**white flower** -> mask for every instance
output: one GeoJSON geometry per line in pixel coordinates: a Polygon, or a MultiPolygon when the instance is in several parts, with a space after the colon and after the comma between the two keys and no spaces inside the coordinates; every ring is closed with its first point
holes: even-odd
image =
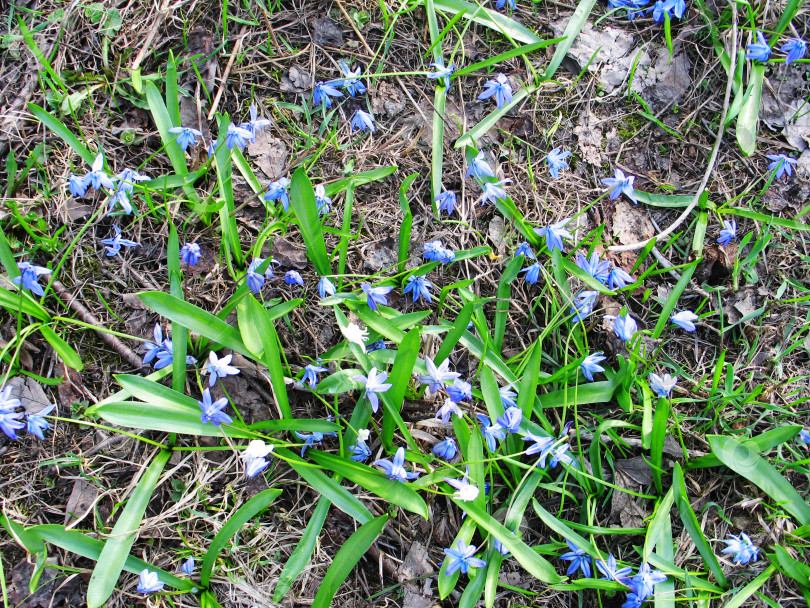
{"type": "Polygon", "coordinates": [[[255,458],[263,458],[274,450],[274,445],[270,444],[270,446],[261,440],[253,440],[249,442],[248,447],[244,450],[240,456],[243,460],[249,461],[255,458]]]}
{"type": "Polygon", "coordinates": [[[368,336],[368,329],[362,329],[354,323],[350,323],[348,327],[344,329],[341,326],[341,331],[346,339],[350,342],[358,344],[365,354],[366,350],[364,341],[368,336]]]}
{"type": "Polygon", "coordinates": [[[370,431],[367,429],[362,429],[357,432],[357,436],[360,441],[368,441],[368,440],[370,436],[370,431]]]}
{"type": "Polygon", "coordinates": [[[447,483],[457,490],[454,494],[453,497],[466,502],[474,501],[479,496],[479,488],[475,485],[468,482],[465,474],[465,477],[461,479],[443,478],[447,483]]]}

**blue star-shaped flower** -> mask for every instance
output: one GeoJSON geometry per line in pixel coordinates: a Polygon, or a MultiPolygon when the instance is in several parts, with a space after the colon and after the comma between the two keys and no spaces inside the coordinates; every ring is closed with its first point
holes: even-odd
{"type": "Polygon", "coordinates": [[[373,464],[383,469],[388,477],[393,480],[398,481],[402,483],[419,477],[420,473],[416,472],[409,472],[404,469],[405,453],[405,449],[399,446],[392,461],[385,459],[375,461],[373,464]]]}

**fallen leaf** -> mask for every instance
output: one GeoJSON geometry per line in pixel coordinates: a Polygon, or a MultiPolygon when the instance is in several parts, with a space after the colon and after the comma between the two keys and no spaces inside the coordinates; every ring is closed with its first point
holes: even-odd
{"type": "Polygon", "coordinates": [[[306,268],[308,263],[307,255],[305,251],[297,248],[289,241],[281,238],[276,238],[273,243],[273,251],[272,256],[283,266],[291,267],[295,269],[302,270],[306,268]]]}
{"type": "Polygon", "coordinates": [[[312,29],[312,41],[318,46],[328,46],[339,47],[344,44],[344,40],[342,32],[338,26],[332,20],[327,17],[313,18],[310,22],[312,29]]]}
{"type": "Polygon", "coordinates": [[[84,518],[92,508],[99,494],[99,489],[94,485],[83,479],[79,478],[74,481],[73,487],[65,508],[64,525],[68,525],[84,518]]]}
{"type": "Polygon", "coordinates": [[[256,135],[256,141],[248,144],[247,151],[255,163],[269,179],[275,180],[284,175],[289,155],[287,145],[280,139],[272,136],[269,130],[265,129],[259,131],[256,135]]]}

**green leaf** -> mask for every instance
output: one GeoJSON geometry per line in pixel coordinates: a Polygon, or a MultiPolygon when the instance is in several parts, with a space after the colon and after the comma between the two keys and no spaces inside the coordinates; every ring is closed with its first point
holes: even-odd
{"type": "Polygon", "coordinates": [[[746,156],[750,156],[756,150],[756,141],[759,119],[759,114],[764,77],[766,66],[755,62],[750,73],[749,94],[737,118],[736,131],[736,137],[742,153],[746,156]]]}
{"type": "Polygon", "coordinates": [[[331,274],[329,262],[322,230],[321,220],[319,214],[312,184],[303,167],[296,170],[292,177],[290,189],[290,199],[306,248],[307,256],[314,266],[319,276],[326,276],[331,274]]]}
{"type": "Polygon", "coordinates": [[[298,543],[286,563],[277,581],[273,595],[273,602],[280,603],[293,583],[308,564],[311,559],[318,537],[326,519],[331,503],[325,496],[321,496],[315,509],[298,543]]]}
{"type": "Polygon", "coordinates": [[[346,541],[335,556],[326,574],[320,584],[311,608],[327,608],[331,605],[333,597],[341,585],[372,544],[381,533],[388,520],[388,515],[382,515],[360,526],[346,541]]]}
{"type": "Polygon", "coordinates": [[[452,499],[455,504],[461,509],[483,529],[494,536],[506,547],[525,570],[540,581],[551,584],[562,582],[564,579],[557,574],[554,566],[530,548],[520,539],[482,509],[473,503],[452,499]]]}
{"type": "Polygon", "coordinates": [[[453,323],[452,327],[446,336],[434,358],[434,362],[437,366],[442,362],[450,355],[462,336],[467,330],[474,308],[482,303],[469,302],[463,306],[453,323]]]}
{"type": "Polygon", "coordinates": [[[793,486],[771,465],[754,451],[731,437],[715,435],[708,435],[707,439],[713,452],[724,465],[755,484],[786,511],[795,517],[801,525],[810,525],[810,507],[793,486]]]}
{"type": "Polygon", "coordinates": [[[43,336],[53,348],[56,353],[67,366],[77,371],[82,371],[83,365],[81,358],[75,350],[48,325],[41,325],[39,328],[43,336]]]}
{"type": "MultiPolygon", "coordinates": [[[[393,407],[399,410],[404,400],[406,390],[411,380],[421,344],[420,333],[418,329],[414,329],[407,333],[399,345],[393,365],[387,381],[392,385],[387,394],[393,407]]],[[[392,416],[385,416],[383,420],[383,445],[391,446],[396,423],[392,416]]]]}
{"type": "Polygon", "coordinates": [[[316,450],[310,449],[307,453],[318,464],[360,485],[367,490],[391,503],[428,519],[429,515],[427,506],[421,496],[406,484],[389,479],[369,466],[316,450]]]}
{"type": "Polygon", "coordinates": [[[179,323],[190,331],[197,333],[223,346],[255,360],[256,355],[252,354],[242,340],[239,330],[231,326],[224,321],[198,307],[183,300],[162,292],[153,291],[139,294],[140,298],[146,306],[158,314],[172,321],[179,323]]]}
{"type": "MultiPolygon", "coordinates": [[[[801,431],[803,427],[799,425],[793,425],[789,426],[782,426],[771,429],[755,437],[741,441],[742,444],[760,454],[769,452],[772,449],[783,443],[792,439],[801,431]]],[[[690,459],[687,465],[689,469],[696,468],[702,468],[718,466],[722,464],[718,458],[712,454],[690,459]]],[[[718,369],[723,369],[721,365],[718,369]]]]}
{"type": "Polygon", "coordinates": [[[97,154],[89,150],[61,121],[41,107],[33,103],[29,103],[28,108],[40,121],[73,149],[82,159],[82,160],[91,166],[97,154]]]}
{"type": "Polygon", "coordinates": [[[211,542],[203,560],[201,568],[201,585],[208,587],[215,562],[220,552],[230,541],[233,536],[254,517],[266,510],[269,506],[281,493],[280,489],[271,488],[263,491],[256,495],[245,503],[234,513],[228,519],[211,542]]]}
{"type": "Polygon", "coordinates": [[[700,260],[696,260],[685,269],[666,301],[659,316],[652,334],[653,339],[659,339],[663,331],[670,322],[670,318],[681,296],[690,282],[700,260]]]}
{"type": "Polygon", "coordinates": [[[498,287],[495,313],[494,334],[493,338],[495,349],[498,353],[501,353],[511,297],[511,284],[517,276],[521,269],[525,261],[524,256],[517,256],[509,263],[503,272],[498,287]]]}
{"type": "Polygon", "coordinates": [[[308,419],[294,418],[296,419],[264,420],[252,424],[247,428],[271,432],[292,431],[319,432],[322,433],[335,432],[341,430],[340,424],[321,419],[308,419]]]}
{"type": "MultiPolygon", "coordinates": [[[[47,524],[26,528],[27,532],[38,537],[46,542],[82,557],[95,561],[99,561],[106,543],[90,537],[85,534],[75,530],[67,530],[63,525],[47,524]]],[[[137,575],[144,569],[156,572],[160,581],[173,588],[186,592],[191,592],[194,586],[191,581],[179,578],[144,561],[133,556],[128,555],[124,563],[123,570],[137,575]]]]}
{"type": "Polygon", "coordinates": [[[485,69],[491,66],[540,49],[557,43],[563,41],[563,38],[554,38],[556,39],[545,40],[521,46],[488,58],[484,60],[454,71],[454,77],[458,77],[477,70],[485,69]]]}
{"type": "Polygon", "coordinates": [[[727,602],[721,608],[739,608],[764,585],[777,570],[775,566],[771,565],[753,580],[745,586],[727,602]]]}
{"type": "MultiPolygon", "coordinates": [[[[216,169],[217,181],[220,197],[225,203],[219,210],[220,227],[222,235],[221,241],[225,247],[226,253],[231,260],[238,266],[242,266],[244,260],[235,212],[235,202],[233,192],[233,165],[231,157],[231,152],[226,145],[218,145],[214,157],[214,165],[216,169]]],[[[228,116],[218,116],[219,133],[224,133],[228,124],[228,116]]]]}
{"type": "Polygon", "coordinates": [[[650,458],[652,475],[655,487],[659,494],[663,493],[662,482],[662,470],[663,452],[665,441],[669,415],[669,401],[665,398],[660,398],[656,405],[654,416],[650,450],[650,458]]]}
{"type": "Polygon", "coordinates": [[[727,581],[720,565],[711,547],[703,534],[700,524],[689,502],[683,471],[676,461],[673,471],[673,485],[675,501],[681,520],[705,563],[714,575],[718,585],[725,589],[728,585],[727,581]]]}
{"type": "Polygon", "coordinates": [[[27,293],[23,292],[21,297],[20,292],[15,293],[4,288],[0,288],[0,305],[16,312],[21,312],[26,315],[30,315],[42,321],[49,321],[51,318],[47,310],[36,301],[31,298],[27,293]]]}
{"type": "Polygon", "coordinates": [[[464,18],[483,25],[503,34],[509,38],[519,42],[528,43],[543,42],[537,35],[514,20],[496,11],[487,9],[475,4],[461,0],[433,0],[435,9],[453,14],[465,12],[464,18]]]}
{"type": "Polygon", "coordinates": [[[102,550],[88,584],[87,603],[89,608],[101,608],[112,594],[121,572],[124,567],[144,513],[162,472],[171,455],[171,450],[162,450],[155,457],[138,482],[102,550]]]}

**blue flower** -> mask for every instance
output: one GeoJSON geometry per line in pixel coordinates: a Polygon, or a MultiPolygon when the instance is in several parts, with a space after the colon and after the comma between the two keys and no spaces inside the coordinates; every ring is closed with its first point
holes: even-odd
{"type": "Polygon", "coordinates": [[[125,247],[134,247],[139,246],[137,242],[130,240],[121,238],[121,231],[117,225],[113,225],[113,228],[116,233],[115,237],[100,240],[100,242],[106,246],[107,256],[109,257],[116,256],[120,251],[122,246],[125,247]]]}
{"type": "Polygon", "coordinates": [[[626,342],[630,341],[638,330],[637,322],[628,314],[615,317],[607,315],[606,318],[610,321],[612,321],[612,326],[616,335],[626,342]]]}
{"type": "Polygon", "coordinates": [[[650,387],[657,396],[661,398],[669,396],[677,383],[678,378],[669,374],[664,374],[663,377],[651,372],[649,376],[650,387]]]}
{"type": "Polygon", "coordinates": [[[139,578],[139,582],[137,586],[137,592],[145,594],[155,593],[163,590],[164,586],[164,583],[160,581],[157,572],[152,572],[147,569],[143,569],[140,573],[139,578]]]}
{"type": "Polygon", "coordinates": [[[771,53],[771,48],[761,31],[756,31],[757,42],[749,44],[747,47],[748,54],[746,56],[747,59],[755,60],[764,63],[768,61],[771,53]]]}
{"type": "Polygon", "coordinates": [[[518,247],[515,252],[514,256],[522,255],[528,259],[533,259],[531,260],[537,259],[531,248],[528,242],[522,242],[518,247]]]}
{"type": "Polygon", "coordinates": [[[490,419],[481,413],[476,416],[481,424],[481,431],[490,452],[495,452],[497,449],[497,445],[496,440],[501,439],[505,439],[506,435],[502,427],[498,424],[490,425],[490,419]]]}
{"type": "Polygon", "coordinates": [[[215,140],[211,140],[208,145],[207,148],[207,156],[210,158],[214,157],[215,153],[216,153],[217,145],[218,142],[215,140]]]}
{"type": "Polygon", "coordinates": [[[246,277],[247,283],[251,291],[255,293],[259,293],[264,285],[268,271],[271,277],[273,276],[272,269],[272,262],[265,273],[258,272],[257,269],[266,261],[265,259],[256,257],[251,262],[246,272],[246,277]]]}
{"type": "Polygon", "coordinates": [[[794,61],[804,58],[807,50],[807,44],[802,38],[791,38],[786,43],[781,46],[780,50],[782,53],[786,53],[785,64],[789,64],[794,61]]]}
{"type": "Polygon", "coordinates": [[[541,228],[533,228],[534,232],[540,236],[545,238],[547,248],[550,254],[554,249],[558,249],[564,253],[563,238],[570,239],[574,238],[564,227],[570,222],[572,218],[566,218],[548,226],[541,228]]]}
{"type": "Polygon", "coordinates": [[[608,288],[612,290],[623,288],[635,281],[634,277],[621,268],[613,266],[608,277],[608,288]]]}
{"type": "Polygon", "coordinates": [[[595,560],[596,568],[604,575],[603,579],[606,580],[618,582],[625,585],[628,584],[632,574],[632,567],[624,567],[619,570],[614,555],[610,553],[606,561],[599,560],[595,560]]]}
{"type": "Polygon", "coordinates": [[[382,393],[387,391],[391,388],[392,384],[384,382],[388,379],[388,372],[383,372],[377,373],[377,367],[372,367],[367,376],[361,375],[356,375],[351,378],[354,380],[360,382],[365,386],[365,390],[364,395],[368,400],[372,407],[372,411],[376,413],[379,407],[379,402],[378,393],[382,393]]]}
{"type": "Polygon", "coordinates": [[[111,213],[117,204],[120,205],[125,214],[131,214],[133,210],[129,197],[129,195],[127,191],[120,189],[120,183],[116,186],[116,190],[108,200],[108,213],[111,213]]]}
{"type": "Polygon", "coordinates": [[[13,411],[22,405],[18,398],[11,398],[13,386],[4,386],[0,392],[0,429],[11,439],[17,439],[16,431],[25,427],[27,425],[21,421],[23,413],[13,411]]]}
{"type": "Polygon", "coordinates": [[[588,259],[582,254],[578,255],[576,263],[579,267],[602,284],[606,284],[609,278],[612,266],[611,261],[600,261],[598,254],[594,251],[588,259]]]}
{"type": "Polygon", "coordinates": [[[495,204],[499,201],[505,201],[508,197],[506,190],[500,186],[503,184],[507,184],[512,183],[513,180],[507,178],[494,182],[485,182],[483,185],[483,193],[479,199],[483,206],[487,201],[495,204]]]}
{"type": "Polygon", "coordinates": [[[486,566],[486,562],[482,559],[473,557],[477,549],[474,545],[467,545],[461,540],[457,540],[457,549],[447,548],[443,551],[448,557],[446,561],[446,568],[445,572],[449,576],[460,570],[462,573],[467,574],[470,568],[480,568],[486,566]]]}
{"type": "MultiPolygon", "coordinates": [[[[326,432],[328,433],[315,432],[308,434],[299,433],[296,430],[295,434],[298,438],[304,440],[305,442],[302,447],[301,452],[301,456],[303,457],[307,449],[315,445],[319,445],[323,440],[327,436],[337,437],[337,432],[326,432]]],[[[331,415],[327,420],[331,421],[331,415]]]]}
{"type": "Polygon", "coordinates": [[[652,12],[654,20],[658,23],[665,21],[666,17],[673,18],[673,17],[682,18],[685,8],[685,0],[657,0],[653,7],[648,10],[648,13],[652,12]]]}
{"type": "Polygon", "coordinates": [[[3,386],[0,392],[0,411],[11,411],[21,406],[21,401],[17,398],[10,398],[14,387],[10,386],[3,386]]]}
{"type": "Polygon", "coordinates": [[[793,165],[799,163],[797,159],[789,157],[784,154],[770,155],[770,154],[766,157],[772,161],[767,168],[769,171],[775,169],[775,179],[781,178],[783,174],[787,174],[788,177],[792,176],[793,170],[793,165]]]}
{"type": "Polygon", "coordinates": [[[304,282],[302,277],[298,271],[294,270],[290,270],[285,273],[284,281],[286,284],[303,286],[304,282]]]}
{"type": "Polygon", "coordinates": [[[340,60],[339,63],[344,75],[343,79],[335,82],[335,85],[339,83],[350,96],[360,95],[366,92],[366,85],[358,78],[362,73],[362,67],[357,67],[355,71],[352,71],[349,66],[344,60],[340,60]]]}
{"type": "Polygon", "coordinates": [[[455,457],[458,451],[457,444],[453,438],[448,437],[435,445],[432,451],[434,454],[443,459],[449,461],[455,457]]]}
{"type": "Polygon", "coordinates": [[[383,469],[390,479],[404,483],[405,482],[419,477],[420,473],[416,472],[408,472],[404,469],[405,453],[404,448],[399,447],[396,452],[392,462],[386,459],[375,461],[373,464],[383,469]]]}
{"type": "Polygon", "coordinates": [[[242,150],[254,136],[250,131],[231,123],[227,127],[225,142],[229,150],[233,150],[236,147],[242,150]]]}
{"type": "Polygon", "coordinates": [[[336,292],[335,286],[328,277],[325,276],[320,278],[318,285],[318,291],[321,298],[334,295],[336,292]]]}
{"type": "Polygon", "coordinates": [[[461,401],[472,399],[471,384],[460,379],[461,378],[456,378],[451,386],[445,388],[445,390],[452,402],[457,403],[461,401]]]}
{"type": "Polygon", "coordinates": [[[249,109],[250,117],[250,121],[239,125],[239,127],[251,133],[250,142],[255,143],[258,130],[268,125],[272,124],[270,120],[264,119],[258,119],[257,110],[255,103],[252,103],[249,109]]]}
{"type": "Polygon", "coordinates": [[[516,0],[497,0],[496,4],[496,8],[499,10],[503,9],[503,8],[507,3],[507,1],[512,11],[516,10],[516,0]]]}
{"type": "Polygon", "coordinates": [[[438,240],[437,241],[429,242],[423,244],[423,255],[426,259],[443,263],[451,262],[455,260],[455,253],[450,249],[443,246],[442,241],[438,240]]]}
{"type": "MultiPolygon", "coordinates": [[[[363,462],[373,454],[370,448],[362,438],[358,436],[356,443],[349,447],[349,451],[351,454],[350,459],[357,462],[363,462]]],[[[367,429],[365,433],[368,433],[367,429]]]]}
{"type": "Polygon", "coordinates": [[[689,332],[693,332],[697,329],[693,322],[699,318],[693,311],[685,310],[672,315],[670,319],[676,325],[689,332]]]}
{"type": "Polygon", "coordinates": [[[582,291],[574,298],[572,307],[569,311],[569,314],[573,315],[572,322],[581,322],[592,313],[599,293],[595,291],[582,291]]]}
{"type": "Polygon", "coordinates": [[[367,305],[372,310],[377,310],[378,304],[385,305],[389,304],[385,296],[391,292],[394,288],[390,286],[383,286],[373,287],[367,283],[362,283],[361,288],[367,297],[367,305]]]}
{"type": "Polygon", "coordinates": [[[189,265],[194,266],[198,263],[201,256],[201,249],[199,245],[195,243],[187,243],[181,248],[180,252],[181,260],[189,265]]]}
{"type": "Polygon", "coordinates": [[[546,452],[551,449],[551,448],[555,442],[555,437],[541,436],[535,435],[529,431],[527,431],[525,436],[521,439],[524,441],[531,441],[535,443],[526,450],[526,455],[533,455],[539,453],[546,452]]]}
{"type": "Polygon", "coordinates": [[[417,378],[420,384],[428,384],[427,393],[435,393],[444,388],[447,381],[454,381],[460,377],[461,373],[448,371],[450,362],[448,358],[444,359],[437,368],[434,362],[430,357],[425,357],[425,363],[427,371],[427,375],[418,375],[417,378]]]}
{"type": "Polygon", "coordinates": [[[536,262],[530,266],[520,271],[521,273],[525,272],[526,274],[525,278],[526,282],[533,285],[537,283],[539,279],[540,273],[542,266],[540,263],[536,262]]]}
{"type": "Polygon", "coordinates": [[[559,173],[560,169],[569,167],[569,164],[564,161],[572,153],[569,151],[563,151],[558,147],[552,150],[546,157],[549,167],[549,171],[552,177],[555,179],[559,178],[559,173]]]}
{"type": "Polygon", "coordinates": [[[247,478],[252,478],[258,475],[262,472],[269,466],[269,462],[266,458],[262,457],[257,457],[249,460],[245,468],[245,474],[247,478]]]}
{"type": "Polygon", "coordinates": [[[186,561],[184,562],[181,568],[182,572],[187,575],[191,575],[194,571],[195,567],[195,561],[193,557],[191,557],[186,561]]]}
{"type": "Polygon", "coordinates": [[[496,425],[509,433],[515,433],[519,432],[523,417],[523,411],[517,407],[510,407],[505,410],[504,415],[496,419],[496,425]]]}
{"type": "Polygon", "coordinates": [[[359,109],[355,111],[350,124],[352,131],[357,130],[375,132],[375,126],[373,118],[371,114],[359,109]]]}
{"type": "Polygon", "coordinates": [[[113,179],[103,171],[104,160],[103,156],[100,152],[95,158],[92,164],[91,169],[84,177],[85,184],[90,185],[95,189],[98,190],[102,187],[109,189],[113,189],[115,186],[113,179]]]}
{"type": "Polygon", "coordinates": [[[633,593],[642,601],[653,594],[654,586],[659,583],[667,580],[667,576],[657,570],[652,570],[648,563],[644,562],[639,568],[638,572],[628,584],[633,593]]]}
{"type": "Polygon", "coordinates": [[[517,405],[514,399],[517,395],[517,393],[511,390],[511,386],[499,387],[499,394],[504,408],[516,407],[517,405]]]}
{"type": "Polygon", "coordinates": [[[591,566],[590,568],[591,558],[587,553],[569,540],[565,539],[570,551],[560,556],[560,560],[571,561],[566,574],[570,576],[580,569],[585,578],[589,578],[591,573],[591,566]]]}
{"type": "Polygon", "coordinates": [[[188,147],[196,144],[196,137],[202,137],[202,132],[197,129],[182,127],[172,127],[167,130],[170,133],[179,135],[176,139],[177,144],[181,147],[183,151],[186,151],[188,147]]]}
{"type": "Polygon", "coordinates": [[[639,598],[636,594],[631,592],[626,595],[626,601],[622,604],[621,608],[641,608],[646,598],[639,598]]]}
{"type": "Polygon", "coordinates": [[[457,204],[457,197],[455,191],[444,191],[435,197],[434,202],[438,203],[438,210],[440,211],[444,210],[450,215],[452,215],[457,204]]]}
{"type": "Polygon", "coordinates": [[[430,281],[424,278],[424,276],[417,276],[411,275],[408,279],[405,287],[403,291],[404,294],[411,293],[414,303],[421,297],[423,297],[429,302],[433,301],[429,290],[435,286],[430,281]]]}
{"type": "Polygon", "coordinates": [[[283,206],[285,211],[289,211],[290,200],[289,197],[289,190],[290,182],[286,177],[282,177],[275,181],[270,183],[268,190],[264,197],[265,201],[281,200],[283,206]]]}
{"type": "Polygon", "coordinates": [[[326,197],[325,188],[321,183],[314,188],[314,193],[319,216],[329,212],[332,202],[332,198],[327,196],[326,197]]]}
{"type": "Polygon", "coordinates": [[[141,174],[130,168],[126,168],[116,175],[117,180],[116,192],[126,192],[131,194],[134,190],[134,186],[139,182],[143,181],[147,181],[151,179],[149,176],[141,174]]]}
{"type": "Polygon", "coordinates": [[[478,96],[478,100],[484,100],[494,96],[496,101],[497,108],[502,109],[507,103],[511,103],[513,96],[513,91],[507,77],[501,73],[493,80],[489,80],[485,85],[485,90],[478,96]]]}
{"type": "Polygon", "coordinates": [[[730,242],[736,238],[737,225],[735,220],[724,220],[723,222],[724,228],[720,232],[720,236],[716,242],[725,248],[730,242]]]}
{"type": "Polygon", "coordinates": [[[729,534],[729,539],[724,541],[727,545],[722,551],[723,554],[733,554],[732,561],[738,565],[746,565],[752,561],[756,562],[758,558],[758,553],[759,549],[753,544],[749,536],[744,532],[737,536],[729,534]]]}
{"type": "Polygon", "coordinates": [[[802,441],[806,444],[810,445],[810,431],[806,430],[807,429],[802,429],[799,433],[799,437],[801,441],[802,441]]]}
{"type": "Polygon", "coordinates": [[[600,351],[587,356],[580,365],[580,368],[584,376],[590,381],[594,381],[593,374],[596,373],[600,373],[605,371],[603,367],[598,364],[606,359],[606,358],[601,351],[600,351]]]}
{"type": "Polygon", "coordinates": [[[449,66],[445,67],[441,58],[439,58],[436,63],[431,63],[430,66],[436,68],[436,72],[427,75],[428,79],[438,80],[440,84],[446,88],[449,88],[451,77],[455,68],[455,64],[450,64],[449,66]]]}
{"type": "Polygon", "coordinates": [[[27,432],[33,434],[40,440],[44,440],[44,436],[43,431],[49,429],[51,425],[43,417],[48,415],[56,408],[56,404],[52,404],[33,414],[26,415],[27,428],[27,432]]]}
{"type": "Polygon", "coordinates": [[[313,390],[317,388],[318,380],[318,373],[329,372],[329,368],[318,365],[307,364],[304,369],[304,373],[301,379],[301,383],[308,382],[310,386],[313,390]]]}
{"type": "Polygon", "coordinates": [[[84,197],[89,186],[89,183],[85,177],[81,177],[74,174],[70,174],[68,183],[69,189],[72,196],[77,197],[84,197]]]}
{"type": "Polygon", "coordinates": [[[366,352],[369,353],[373,352],[377,350],[381,350],[386,349],[385,340],[381,339],[367,345],[366,348],[366,352]]]}
{"type": "Polygon", "coordinates": [[[611,178],[603,178],[601,182],[611,188],[610,199],[615,200],[623,193],[632,201],[637,204],[638,202],[634,189],[634,184],[635,176],[625,176],[621,169],[615,169],[615,177],[611,178]]]}
{"type": "Polygon", "coordinates": [[[239,369],[230,365],[233,355],[231,354],[226,355],[219,359],[214,351],[209,352],[209,358],[206,370],[209,375],[209,385],[213,387],[219,378],[224,378],[230,375],[235,375],[240,373],[239,369]]]}
{"type": "Polygon", "coordinates": [[[444,424],[449,424],[452,414],[455,413],[458,418],[462,418],[463,414],[461,410],[455,402],[451,399],[446,399],[442,407],[438,410],[435,419],[441,419],[444,424]]]}
{"type": "Polygon", "coordinates": [[[332,97],[343,97],[343,93],[336,88],[331,82],[326,82],[318,81],[313,91],[313,103],[315,107],[324,104],[326,108],[330,108],[332,104],[332,97]]]}
{"type": "Polygon", "coordinates": [[[33,294],[40,296],[45,296],[44,291],[42,287],[38,282],[39,277],[51,273],[50,269],[43,267],[34,265],[28,262],[17,262],[18,269],[22,274],[12,280],[14,284],[29,290],[33,294]]]}
{"type": "Polygon", "coordinates": [[[201,420],[204,423],[210,423],[217,427],[224,423],[229,424],[233,422],[232,418],[222,411],[229,403],[228,399],[224,397],[212,403],[212,398],[210,393],[210,389],[206,388],[203,392],[202,401],[198,401],[198,405],[202,411],[201,420]]]}
{"type": "Polygon", "coordinates": [[[475,158],[472,161],[465,176],[468,178],[472,175],[481,181],[484,176],[495,178],[495,174],[493,170],[487,162],[486,157],[483,151],[479,151],[475,158]]]}

